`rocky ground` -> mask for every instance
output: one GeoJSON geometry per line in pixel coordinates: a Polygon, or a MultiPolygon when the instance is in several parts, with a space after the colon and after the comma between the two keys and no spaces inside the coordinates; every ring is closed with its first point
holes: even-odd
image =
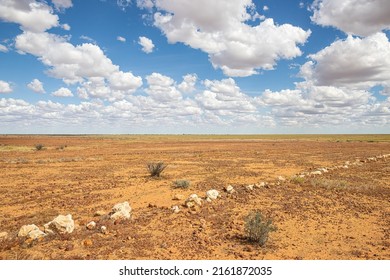
{"type": "Polygon", "coordinates": [[[106,136],[0,136],[0,259],[390,259],[390,138],[386,136],[291,136],[287,137],[253,136],[106,136]],[[248,241],[245,231],[245,217],[254,210],[258,210],[271,219],[278,230],[271,233],[265,246],[260,247],[248,241]],[[146,167],[147,163],[160,161],[169,164],[160,178],[151,178],[146,167]],[[175,180],[191,181],[188,188],[175,188],[175,180]],[[200,205],[185,200],[195,193],[201,200],[200,205]],[[127,201],[129,205],[118,208],[113,206],[127,201]],[[43,144],[43,149],[37,151],[36,144],[43,144]],[[29,229],[22,226],[33,224],[37,227],[29,229]],[[210,201],[206,201],[208,190],[216,190],[209,193],[210,201]],[[18,236],[22,228],[27,236],[18,236]]]}

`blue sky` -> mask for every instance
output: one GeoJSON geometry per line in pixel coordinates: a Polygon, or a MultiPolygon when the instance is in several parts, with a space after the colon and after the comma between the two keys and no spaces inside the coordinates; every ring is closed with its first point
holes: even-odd
{"type": "Polygon", "coordinates": [[[315,1],[251,0],[197,0],[83,0],[57,0],[47,1],[25,0],[0,0],[0,133],[390,133],[390,2],[386,0],[319,0],[315,1]]]}

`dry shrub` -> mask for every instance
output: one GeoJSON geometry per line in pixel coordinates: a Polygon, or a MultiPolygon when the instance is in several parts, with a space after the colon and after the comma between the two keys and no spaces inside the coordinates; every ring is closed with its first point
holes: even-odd
{"type": "Polygon", "coordinates": [[[264,218],[263,214],[258,210],[252,212],[246,217],[246,221],[245,228],[248,240],[261,246],[264,246],[268,239],[269,233],[276,230],[276,226],[274,226],[272,220],[265,217],[264,218]]]}
{"type": "Polygon", "coordinates": [[[45,149],[45,146],[42,144],[36,144],[35,147],[36,150],[39,151],[45,149]]]}
{"type": "Polygon", "coordinates": [[[147,164],[147,168],[149,172],[151,177],[160,177],[160,174],[164,171],[167,166],[164,162],[152,162],[147,164]]]}
{"type": "Polygon", "coordinates": [[[176,188],[180,188],[185,189],[189,188],[190,184],[190,181],[186,180],[177,180],[173,182],[173,187],[176,188]]]}

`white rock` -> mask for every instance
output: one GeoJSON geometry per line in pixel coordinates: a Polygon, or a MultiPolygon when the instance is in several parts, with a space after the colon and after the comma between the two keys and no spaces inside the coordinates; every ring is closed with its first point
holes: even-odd
{"type": "Polygon", "coordinates": [[[189,196],[185,202],[185,206],[189,208],[191,208],[197,206],[201,206],[202,204],[202,199],[197,196],[196,194],[193,194],[189,196]]]}
{"type": "Polygon", "coordinates": [[[218,198],[219,196],[219,192],[217,190],[213,189],[212,189],[208,191],[207,190],[206,195],[209,200],[214,200],[218,198]]]}
{"type": "Polygon", "coordinates": [[[22,226],[18,233],[18,236],[21,237],[27,237],[33,239],[37,239],[41,237],[44,237],[46,234],[39,229],[35,224],[30,224],[32,225],[26,225],[22,226]]]}
{"type": "Polygon", "coordinates": [[[310,172],[311,175],[320,175],[323,173],[321,171],[318,170],[310,172]]]}
{"type": "Polygon", "coordinates": [[[255,188],[256,187],[260,188],[265,187],[269,185],[265,182],[261,182],[257,184],[255,184],[255,188]]]}
{"type": "Polygon", "coordinates": [[[46,233],[51,234],[56,233],[61,234],[72,233],[74,229],[74,221],[71,214],[67,214],[69,215],[60,215],[58,216],[50,222],[44,225],[45,231],[46,233]]]}
{"type": "Polygon", "coordinates": [[[253,191],[254,187],[254,185],[248,185],[244,188],[246,188],[246,190],[251,191],[253,191]]]}
{"type": "Polygon", "coordinates": [[[0,240],[5,239],[8,237],[8,233],[6,232],[0,232],[0,240]]]}
{"type": "Polygon", "coordinates": [[[112,209],[112,210],[110,213],[110,219],[114,220],[123,219],[130,219],[132,210],[128,202],[126,200],[125,202],[116,204],[112,209]]]}
{"type": "Polygon", "coordinates": [[[23,225],[20,229],[18,233],[19,238],[20,237],[23,237],[28,236],[29,232],[33,231],[34,230],[39,230],[39,229],[35,224],[32,224],[28,225],[23,225]]]}
{"type": "Polygon", "coordinates": [[[94,216],[96,217],[101,216],[103,216],[107,213],[105,211],[99,210],[95,212],[94,216]]]}
{"type": "Polygon", "coordinates": [[[175,194],[173,198],[173,200],[183,200],[185,198],[184,195],[180,194],[175,194]]]}
{"type": "Polygon", "coordinates": [[[180,210],[179,206],[175,205],[171,207],[172,212],[176,214],[180,212],[180,210]]]}
{"type": "Polygon", "coordinates": [[[234,190],[233,186],[229,185],[225,187],[225,191],[230,194],[231,194],[236,191],[234,190]]]}
{"type": "Polygon", "coordinates": [[[104,234],[108,234],[108,231],[106,226],[101,226],[100,231],[104,234]]]}
{"type": "Polygon", "coordinates": [[[278,176],[278,181],[281,181],[282,182],[287,180],[282,176],[278,176]]]}
{"type": "Polygon", "coordinates": [[[96,227],[96,222],[92,221],[90,222],[86,225],[86,228],[90,230],[97,228],[96,227]]]}
{"type": "Polygon", "coordinates": [[[47,235],[42,231],[38,229],[36,229],[31,231],[30,231],[27,236],[30,238],[35,240],[36,239],[42,238],[43,237],[47,235]]]}

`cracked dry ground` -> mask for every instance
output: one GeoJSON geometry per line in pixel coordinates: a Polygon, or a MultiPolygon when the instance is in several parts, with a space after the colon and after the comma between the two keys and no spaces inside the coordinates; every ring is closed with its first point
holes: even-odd
{"type": "Polygon", "coordinates": [[[289,178],[299,172],[343,164],[349,161],[390,153],[390,136],[225,136],[71,136],[0,136],[0,232],[8,232],[8,238],[0,241],[0,259],[390,259],[390,158],[337,170],[300,181],[288,181],[275,186],[247,191],[245,185],[263,181],[274,182],[279,175],[289,178]],[[41,227],[59,214],[72,214],[77,226],[72,234],[65,236],[53,236],[33,242],[15,236],[22,225],[35,224],[41,227]],[[245,217],[255,208],[272,218],[278,230],[271,233],[266,246],[262,248],[247,242],[244,231],[245,217]],[[222,197],[211,203],[206,203],[195,212],[180,206],[182,211],[175,215],[169,207],[185,202],[172,200],[175,194],[182,194],[185,198],[194,193],[204,197],[206,191],[212,188],[219,190],[222,197]],[[103,217],[93,217],[97,209],[108,213],[113,205],[127,200],[133,208],[131,220],[114,224],[103,217]],[[159,180],[148,177],[146,164],[152,161],[163,161],[169,165],[159,180]],[[102,234],[97,230],[87,230],[84,225],[93,220],[109,229],[109,234],[102,234]],[[179,179],[191,180],[189,189],[173,189],[172,182],[179,179]],[[222,191],[227,184],[233,185],[237,192],[229,195],[222,191]],[[43,143],[46,149],[37,152],[33,145],[43,143]]]}

